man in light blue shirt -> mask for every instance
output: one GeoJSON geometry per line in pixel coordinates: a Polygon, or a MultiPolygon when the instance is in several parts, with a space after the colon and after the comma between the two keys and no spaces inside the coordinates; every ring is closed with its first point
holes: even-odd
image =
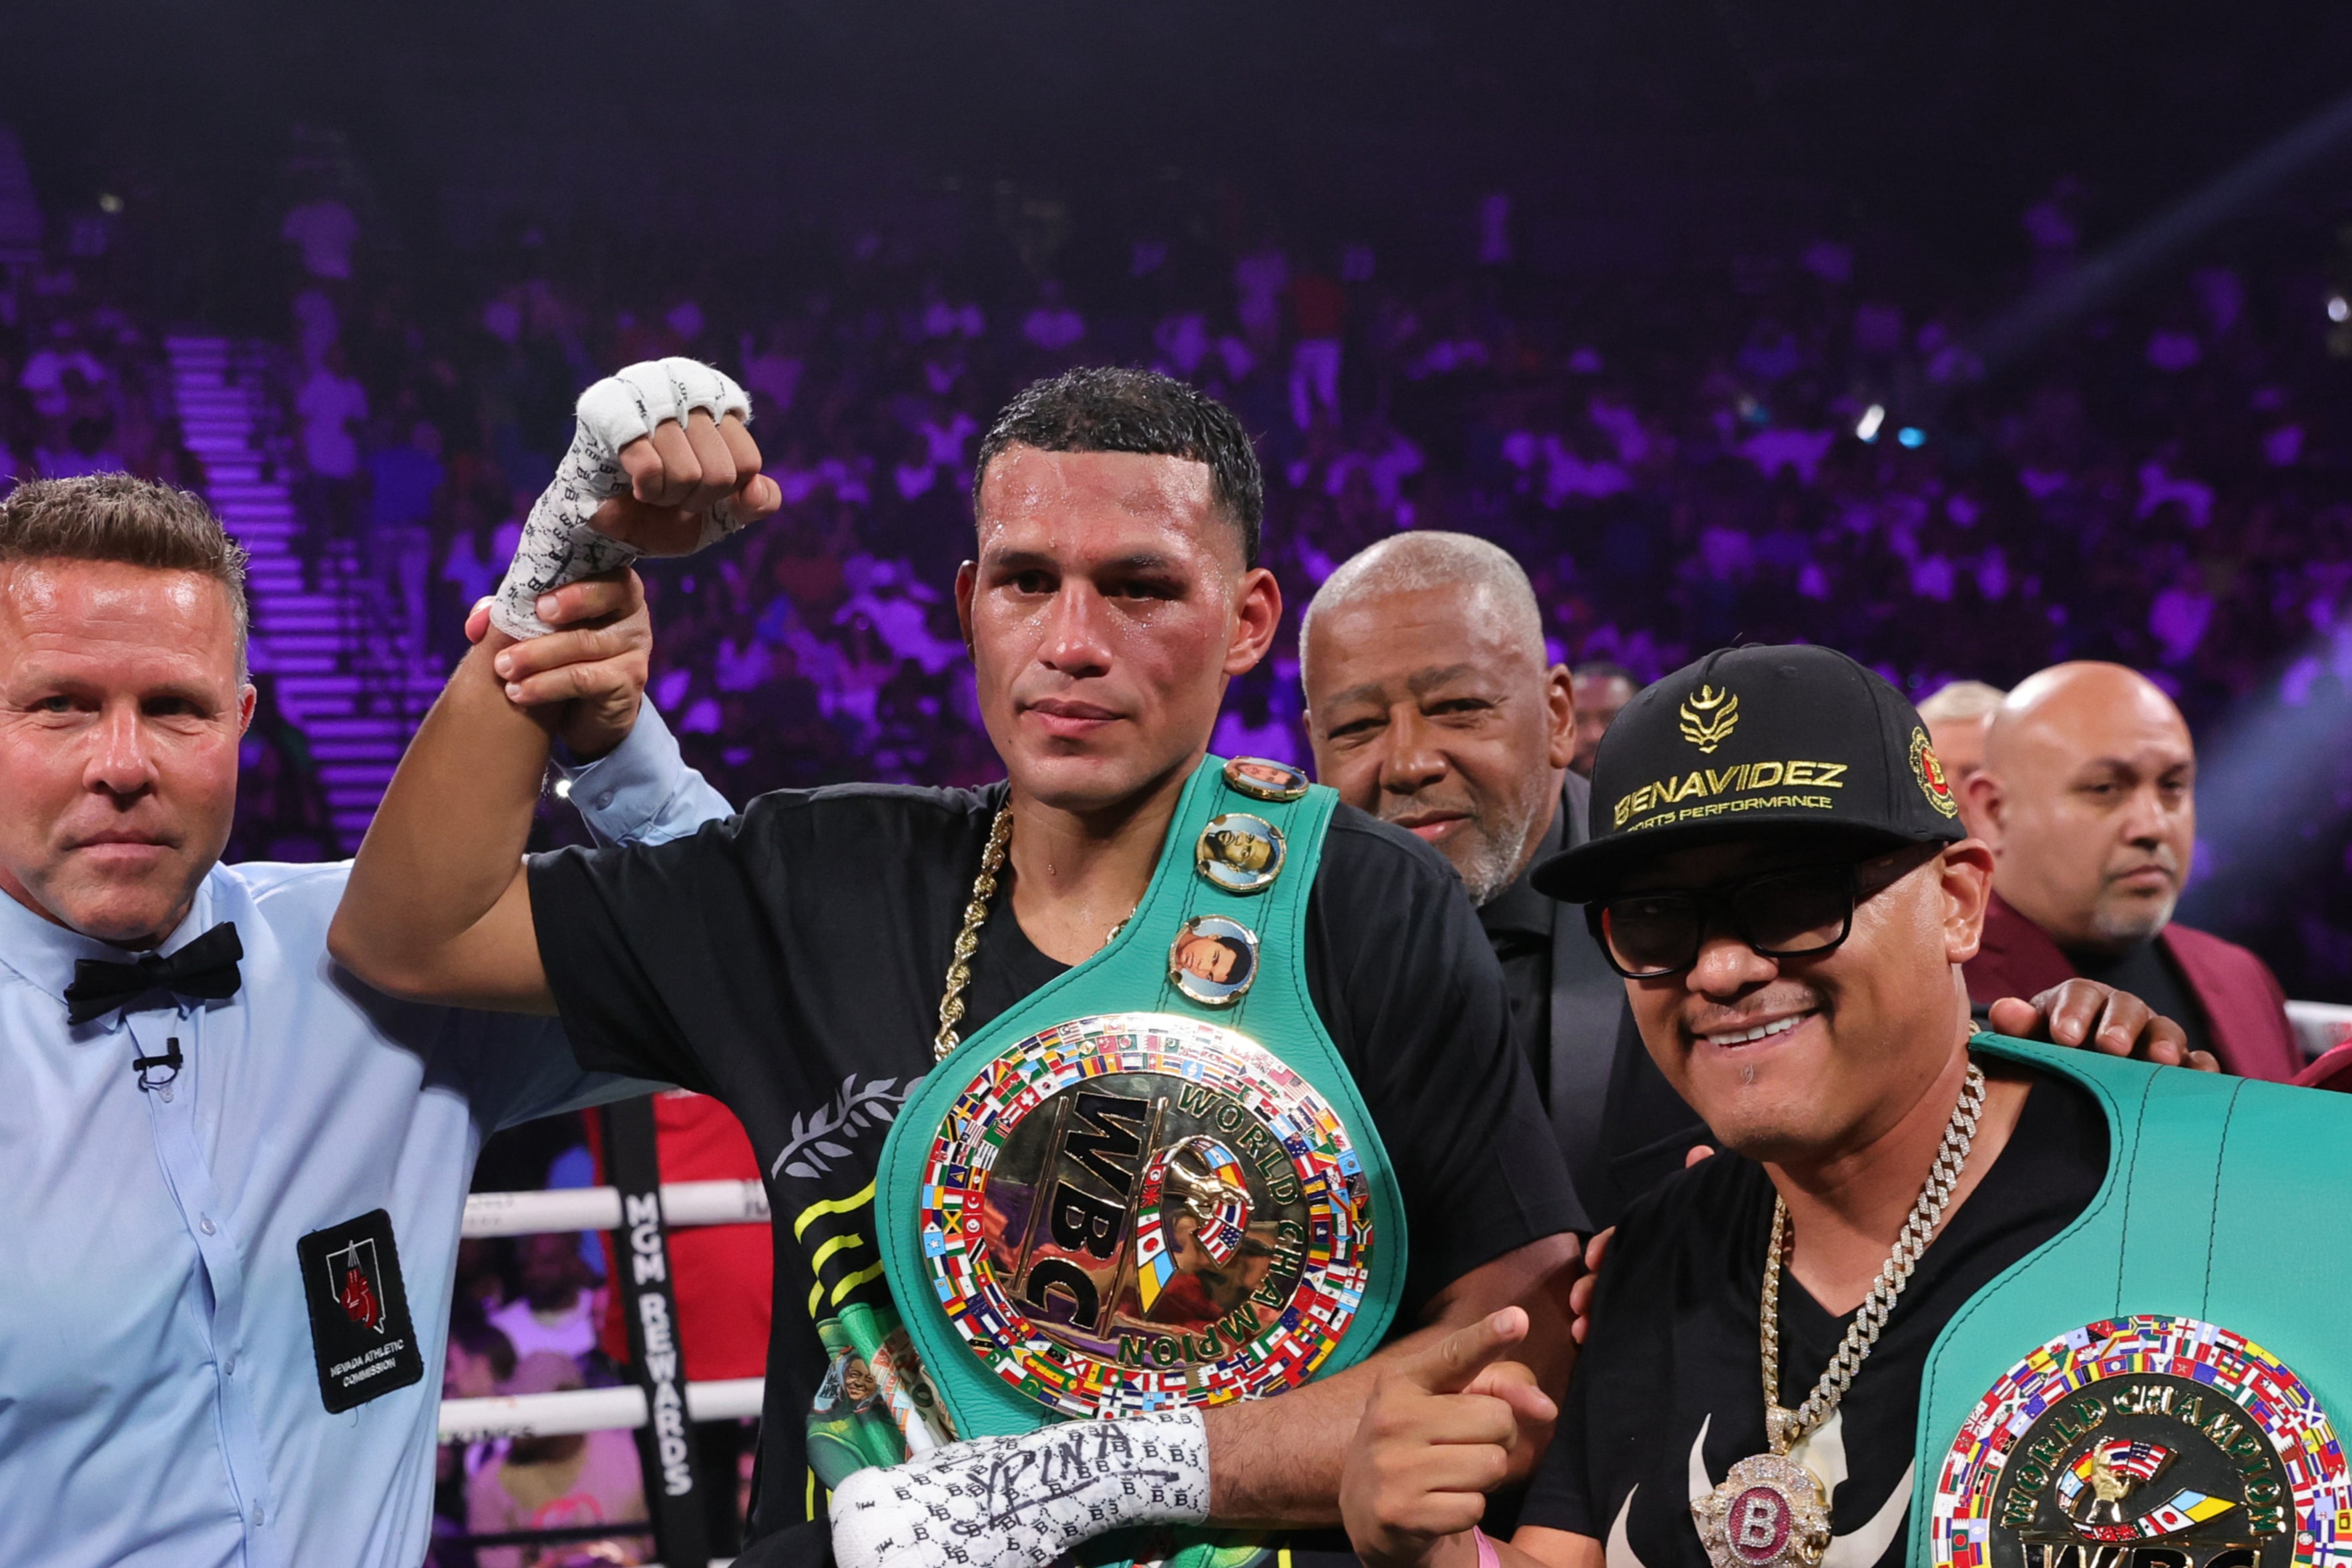
{"type": "MultiPolygon", "coordinates": [[[[394,1002],[332,967],[324,941],[349,866],[216,863],[234,810],[237,739],[254,700],[245,678],[242,556],[196,497],[119,476],[22,485],[0,507],[0,1563],[415,1568],[427,1546],[441,1361],[465,1196],[482,1138],[509,1124],[646,1088],[580,1071],[553,1021],[394,1002]]],[[[658,841],[729,813],[647,706],[638,717],[649,632],[635,580],[609,585],[601,629],[577,629],[577,699],[548,721],[583,756],[572,793],[602,837],[658,841]]]]}

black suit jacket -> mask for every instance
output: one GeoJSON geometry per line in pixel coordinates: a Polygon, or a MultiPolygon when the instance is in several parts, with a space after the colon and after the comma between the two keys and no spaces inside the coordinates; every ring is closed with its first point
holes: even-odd
{"type": "MultiPolygon", "coordinates": [[[[1613,1226],[1630,1201],[1681,1166],[1690,1146],[1713,1141],[1704,1124],[1660,1072],[1638,1034],[1621,977],[1609,967],[1587,925],[1582,905],[1554,903],[1548,1017],[1528,1020],[1532,1036],[1521,1043],[1546,1065],[1547,1107],[1580,1199],[1596,1228],[1613,1226]]],[[[1564,786],[1557,842],[1562,849],[1582,844],[1589,836],[1590,785],[1584,778],[1570,772],[1564,786]]]]}

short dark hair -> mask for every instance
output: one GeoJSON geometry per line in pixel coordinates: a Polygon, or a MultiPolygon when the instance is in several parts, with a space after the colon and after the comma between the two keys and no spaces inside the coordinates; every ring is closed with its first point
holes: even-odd
{"type": "Polygon", "coordinates": [[[0,501],[0,564],[43,559],[113,562],[153,570],[190,571],[212,578],[227,591],[236,625],[239,670],[244,671],[249,623],[246,590],[247,551],[230,537],[203,498],[190,492],[117,472],[78,477],[24,481],[0,501]]]}
{"type": "Polygon", "coordinates": [[[1641,685],[1627,668],[1614,662],[1600,660],[1576,665],[1571,671],[1572,679],[1580,681],[1606,680],[1622,680],[1638,690],[1641,685]]]}
{"type": "Polygon", "coordinates": [[[1255,449],[1241,422],[1229,408],[1183,382],[1156,372],[1126,367],[1077,368],[1029,385],[1000,413],[980,444],[972,483],[973,513],[978,517],[981,489],[990,462],[1011,445],[1021,444],[1049,452],[1111,452],[1172,456],[1203,463],[1210,468],[1213,498],[1240,532],[1246,566],[1256,567],[1259,559],[1264,503],[1264,480],[1255,449]]]}

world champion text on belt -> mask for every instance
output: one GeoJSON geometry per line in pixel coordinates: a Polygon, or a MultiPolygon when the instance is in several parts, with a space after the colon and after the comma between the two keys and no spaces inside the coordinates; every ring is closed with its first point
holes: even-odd
{"type": "Polygon", "coordinates": [[[1280,1059],[1228,1029],[1161,1013],[1077,1019],[1028,1039],[990,1061],[960,1094],[933,1143],[921,1189],[920,1231],[930,1283],[958,1336],[1001,1378],[1046,1407],[1074,1416],[1104,1416],[1278,1392],[1311,1376],[1344,1334],[1363,1296],[1371,1215],[1362,1166],[1336,1111],[1280,1059]]]}
{"type": "MultiPolygon", "coordinates": [[[[945,1411],[961,1435],[1023,1430],[1056,1419],[1105,1417],[1276,1394],[1368,1354],[1394,1316],[1408,1237],[1391,1169],[1346,1066],[1307,998],[1301,936],[1314,873],[1337,798],[1284,763],[1209,758],[1185,785],[1150,885],[1099,953],[956,1043],[895,1120],[877,1190],[888,1282],[945,1411]],[[1250,996],[1247,1034],[1192,1009],[1232,1009],[1250,996]]],[[[983,855],[982,878],[1003,864],[1002,849],[983,855]]]]}

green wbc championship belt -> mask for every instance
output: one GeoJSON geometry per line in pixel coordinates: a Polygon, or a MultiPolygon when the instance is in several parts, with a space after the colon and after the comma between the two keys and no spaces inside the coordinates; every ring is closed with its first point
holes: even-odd
{"type": "Polygon", "coordinates": [[[1923,1380],[1909,1563],[1958,1568],[2352,1568],[2352,1484],[2336,1420],[2352,1413],[2352,1098],[1979,1036],[1972,1048],[2077,1082],[2102,1105],[2110,1129],[2109,1175],[2076,1221],[1970,1299],[1937,1338],[1923,1380]]]}
{"type": "Polygon", "coordinates": [[[1374,1124],[1310,1002],[1305,971],[1306,917],[1314,874],[1337,796],[1281,764],[1209,758],[1184,787],[1155,876],[1123,929],[1100,952],[1025,998],[942,1060],[896,1117],[883,1155],[877,1205],[887,1282],[959,1437],[1017,1434],[1058,1418],[1107,1417],[1278,1393],[1359,1360],[1381,1342],[1399,1298],[1407,1249],[1403,1208],[1374,1124]]]}

